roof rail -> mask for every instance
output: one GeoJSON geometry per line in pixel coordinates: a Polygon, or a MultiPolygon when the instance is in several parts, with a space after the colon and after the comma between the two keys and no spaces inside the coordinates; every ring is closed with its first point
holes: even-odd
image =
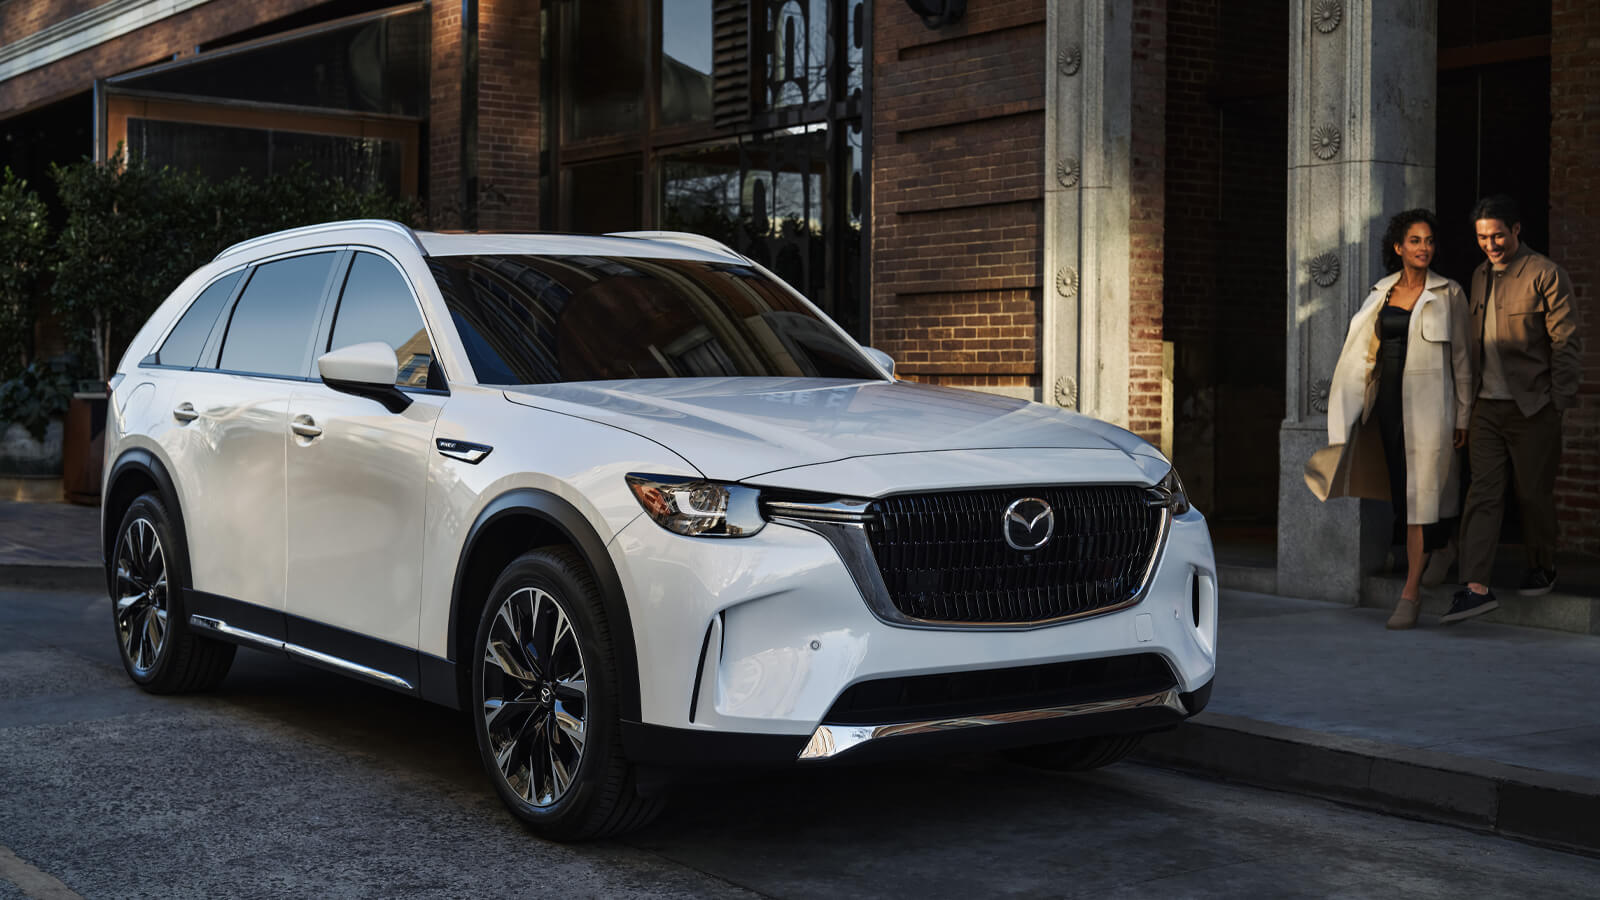
{"type": "Polygon", "coordinates": [[[397,233],[409,240],[419,252],[426,256],[427,251],[412,228],[395,221],[375,219],[361,219],[322,223],[279,231],[245,240],[228,247],[215,256],[214,261],[259,245],[289,237],[312,235],[328,231],[358,227],[384,229],[397,233]]]}
{"type": "Polygon", "coordinates": [[[743,261],[748,261],[747,257],[715,239],[699,234],[675,231],[632,231],[608,233],[606,236],[669,242],[725,254],[743,261]]]}

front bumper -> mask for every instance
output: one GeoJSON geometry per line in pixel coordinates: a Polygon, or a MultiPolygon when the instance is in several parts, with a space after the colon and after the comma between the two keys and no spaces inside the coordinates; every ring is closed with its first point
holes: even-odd
{"type": "MultiPolygon", "coordinates": [[[[998,732],[1065,735],[1163,728],[1198,710],[1187,701],[1167,699],[1140,707],[1055,716],[993,728],[927,725],[944,717],[911,716],[868,723],[830,723],[826,717],[844,691],[862,682],[945,673],[977,672],[1145,654],[1157,655],[1171,672],[1169,687],[1179,696],[1200,697],[1215,672],[1216,576],[1209,535],[1203,517],[1193,511],[1172,519],[1144,596],[1133,606],[1091,617],[1026,629],[903,627],[875,617],[835,547],[813,531],[774,522],[751,538],[720,540],[689,538],[667,532],[642,516],[621,531],[609,547],[628,596],[640,672],[641,721],[627,725],[629,755],[640,759],[659,754],[649,748],[697,745],[699,736],[740,735],[752,744],[734,755],[798,757],[825,726],[915,727],[919,743],[995,739],[998,732]],[[773,752],[754,746],[770,739],[773,752]]],[[[904,743],[904,729],[894,741],[875,736],[845,756],[867,755],[868,745],[904,743]]],[[[1124,700],[1148,692],[1089,700],[1124,700]]]]}

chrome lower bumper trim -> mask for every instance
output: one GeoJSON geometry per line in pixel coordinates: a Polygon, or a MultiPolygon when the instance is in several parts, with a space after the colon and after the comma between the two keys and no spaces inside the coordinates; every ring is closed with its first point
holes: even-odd
{"type": "Polygon", "coordinates": [[[1187,713],[1177,686],[1157,693],[1064,706],[958,718],[882,725],[851,725],[823,724],[818,727],[798,757],[799,761],[830,759],[871,741],[906,735],[926,735],[976,727],[1034,722],[1125,710],[1167,708],[1182,715],[1187,713]]]}
{"type": "Polygon", "coordinates": [[[308,648],[235,627],[221,620],[199,615],[190,615],[190,625],[196,628],[216,633],[230,640],[266,649],[283,652],[300,660],[324,666],[339,672],[360,677],[409,692],[415,690],[414,686],[403,678],[366,666],[308,648]]]}

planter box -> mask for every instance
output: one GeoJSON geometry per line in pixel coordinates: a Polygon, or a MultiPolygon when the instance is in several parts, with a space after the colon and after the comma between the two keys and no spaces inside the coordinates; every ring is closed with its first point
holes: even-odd
{"type": "Polygon", "coordinates": [[[100,501],[104,450],[104,432],[107,410],[107,393],[74,393],[64,427],[62,475],[66,498],[71,502],[86,505],[98,505],[100,501]]]}

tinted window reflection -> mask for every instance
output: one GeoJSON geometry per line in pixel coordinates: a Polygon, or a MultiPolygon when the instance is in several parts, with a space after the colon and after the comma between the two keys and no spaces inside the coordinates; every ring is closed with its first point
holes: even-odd
{"type": "Polygon", "coordinates": [[[641,99],[644,95],[643,61],[639,52],[641,14],[645,6],[635,0],[585,0],[570,5],[564,56],[565,79],[569,92],[568,138],[579,139],[637,131],[642,123],[641,99]]]}
{"type": "Polygon", "coordinates": [[[161,365],[187,367],[195,366],[223,305],[231,295],[244,270],[240,270],[223,276],[205,289],[184,314],[167,338],[157,355],[157,362],[161,365]]]}
{"type": "Polygon", "coordinates": [[[327,350],[334,350],[355,344],[376,341],[383,342],[396,351],[398,371],[396,385],[415,387],[429,387],[429,372],[434,356],[430,341],[408,283],[393,264],[371,253],[357,253],[346,279],[327,350]]]}
{"type": "Polygon", "coordinates": [[[305,373],[322,295],[335,258],[334,253],[320,253],[270,262],[257,267],[233,311],[222,349],[219,368],[230,371],[298,377],[305,373]]]}
{"type": "Polygon", "coordinates": [[[712,52],[713,24],[711,0],[662,0],[661,93],[661,125],[672,125],[711,120],[713,105],[712,52]]]}
{"type": "Polygon", "coordinates": [[[774,281],[743,265],[683,260],[580,257],[477,256],[436,258],[429,261],[480,383],[523,384],[641,378],[748,376],[880,379],[857,347],[774,281]]]}

